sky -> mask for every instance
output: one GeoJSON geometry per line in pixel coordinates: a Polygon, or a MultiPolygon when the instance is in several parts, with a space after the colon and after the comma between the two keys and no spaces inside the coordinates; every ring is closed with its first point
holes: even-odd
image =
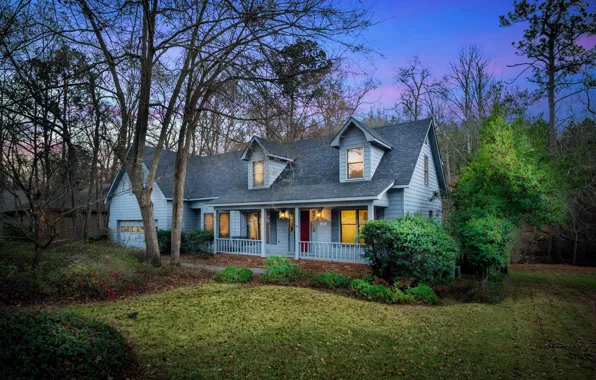
{"type": "MultiPolygon", "coordinates": [[[[456,60],[459,51],[464,45],[476,44],[492,62],[490,70],[496,78],[512,81],[522,69],[506,67],[512,64],[522,62],[524,57],[515,56],[515,49],[511,43],[522,38],[524,26],[520,25],[504,28],[499,27],[499,16],[505,14],[513,9],[513,0],[476,1],[468,0],[453,1],[449,0],[413,0],[409,1],[397,0],[384,0],[370,1],[362,0],[363,4],[369,7],[377,24],[362,34],[362,40],[382,56],[374,56],[374,62],[360,60],[362,66],[366,66],[373,76],[381,82],[380,86],[367,96],[366,101],[378,108],[390,108],[395,104],[399,95],[398,86],[394,84],[396,68],[405,67],[414,56],[418,56],[425,66],[429,66],[434,77],[441,77],[449,71],[449,62],[456,60]]],[[[514,84],[524,88],[529,85],[523,74],[514,84]]],[[[596,38],[591,38],[585,44],[593,46],[596,42],[596,38]]]]}

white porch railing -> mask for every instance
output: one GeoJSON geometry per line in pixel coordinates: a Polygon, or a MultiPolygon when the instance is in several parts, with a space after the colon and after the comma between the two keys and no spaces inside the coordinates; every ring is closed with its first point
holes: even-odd
{"type": "Polygon", "coordinates": [[[355,244],[335,242],[322,242],[300,241],[300,258],[309,259],[329,260],[362,263],[366,262],[362,257],[364,251],[364,244],[353,243],[355,244]]]}
{"type": "Polygon", "coordinates": [[[245,239],[235,239],[217,238],[216,241],[215,252],[241,254],[259,256],[261,255],[261,240],[245,239]]]}

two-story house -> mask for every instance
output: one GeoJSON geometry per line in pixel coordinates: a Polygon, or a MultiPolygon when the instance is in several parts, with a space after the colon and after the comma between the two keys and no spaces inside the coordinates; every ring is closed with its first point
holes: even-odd
{"type": "MultiPolygon", "coordinates": [[[[435,131],[431,119],[374,128],[369,128],[351,117],[336,135],[306,139],[284,144],[254,136],[244,150],[211,156],[191,156],[188,163],[182,230],[205,229],[215,232],[214,248],[216,252],[264,256],[271,255],[286,255],[301,259],[314,259],[353,262],[361,262],[362,247],[356,238],[361,227],[367,220],[396,218],[409,213],[420,213],[432,218],[440,218],[442,209],[439,192],[446,188],[435,131]]],[[[141,248],[145,246],[141,216],[135,197],[130,192],[130,182],[125,173],[121,172],[115,178],[107,200],[110,204],[109,226],[112,240],[141,248]]],[[[158,228],[171,229],[171,218],[174,152],[164,151],[161,155],[152,199],[158,228]]]]}

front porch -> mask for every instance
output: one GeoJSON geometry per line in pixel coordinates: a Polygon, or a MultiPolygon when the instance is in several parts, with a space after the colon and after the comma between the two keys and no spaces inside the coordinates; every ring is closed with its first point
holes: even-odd
{"type": "Polygon", "coordinates": [[[253,209],[248,206],[244,208],[230,208],[216,207],[214,215],[214,252],[219,253],[265,257],[270,256],[287,256],[297,260],[320,260],[350,263],[363,263],[364,245],[355,239],[364,222],[375,219],[375,215],[383,214],[381,209],[371,203],[367,204],[339,205],[312,205],[297,207],[281,207],[253,209]]]}

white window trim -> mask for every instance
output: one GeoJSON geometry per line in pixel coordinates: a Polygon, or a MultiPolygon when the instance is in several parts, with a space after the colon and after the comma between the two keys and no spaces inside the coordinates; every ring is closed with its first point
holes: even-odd
{"type": "Polygon", "coordinates": [[[345,181],[364,181],[366,176],[365,173],[366,169],[366,165],[365,148],[363,145],[358,145],[356,146],[346,147],[345,150],[346,159],[345,170],[346,170],[345,175],[345,181]],[[348,154],[348,150],[352,149],[356,149],[357,148],[362,148],[363,162],[362,160],[363,166],[363,175],[362,177],[354,178],[349,178],[349,171],[348,169],[349,165],[348,154]]]}

